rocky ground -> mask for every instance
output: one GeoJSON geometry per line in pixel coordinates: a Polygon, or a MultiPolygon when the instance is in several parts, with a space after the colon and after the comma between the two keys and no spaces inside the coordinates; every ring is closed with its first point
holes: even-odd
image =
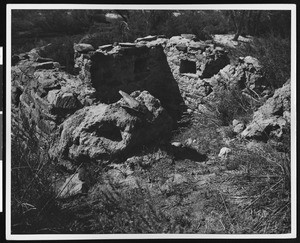
{"type": "MultiPolygon", "coordinates": [[[[194,35],[184,34],[167,39],[163,36],[150,36],[139,38],[133,43],[117,43],[96,47],[87,42],[74,45],[76,67],[78,76],[65,73],[59,63],[47,58],[47,46],[27,53],[13,56],[12,79],[13,126],[17,127],[13,137],[23,133],[22,141],[30,141],[30,130],[37,139],[37,147],[39,151],[45,150],[48,163],[52,169],[49,177],[55,194],[38,211],[39,216],[44,213],[54,199],[68,219],[64,224],[44,228],[41,232],[111,233],[285,233],[290,231],[289,159],[290,81],[275,92],[264,78],[259,61],[253,57],[240,57],[235,64],[231,64],[224,47],[218,46],[218,42],[198,41],[194,35]]],[[[16,225],[16,232],[23,227],[16,225]]]]}

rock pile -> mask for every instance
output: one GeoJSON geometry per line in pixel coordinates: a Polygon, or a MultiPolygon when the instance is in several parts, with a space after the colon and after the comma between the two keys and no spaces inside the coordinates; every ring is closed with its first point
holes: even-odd
{"type": "Polygon", "coordinates": [[[115,102],[118,98],[118,90],[123,90],[129,93],[135,90],[147,90],[154,96],[160,100],[164,108],[168,110],[171,115],[178,114],[179,104],[184,102],[184,104],[193,109],[197,108],[200,99],[208,95],[212,90],[211,85],[203,79],[210,78],[229,63],[229,59],[227,53],[224,49],[202,41],[197,41],[194,35],[183,34],[168,39],[163,36],[148,36],[143,38],[139,38],[133,43],[117,43],[101,46],[95,51],[84,52],[76,48],[75,51],[75,64],[82,80],[86,81],[90,81],[99,93],[103,102],[115,102]]]}
{"type": "MultiPolygon", "coordinates": [[[[19,106],[19,111],[23,118],[29,120],[29,124],[35,124],[38,131],[47,134],[51,134],[64,119],[82,107],[89,105],[95,101],[95,94],[96,90],[88,84],[81,82],[81,80],[74,76],[61,71],[56,65],[47,66],[41,65],[37,61],[39,57],[32,58],[30,55],[23,55],[16,65],[12,67],[12,104],[19,106]]],[[[43,64],[50,62],[40,63],[43,64]]]]}
{"type": "Polygon", "coordinates": [[[258,60],[250,56],[245,57],[240,57],[238,63],[234,65],[228,65],[222,69],[207,82],[214,87],[213,89],[222,87],[224,88],[237,89],[256,98],[259,97],[269,96],[271,92],[270,90],[270,86],[264,77],[262,73],[262,67],[258,60]]]}
{"type": "Polygon", "coordinates": [[[283,129],[290,124],[290,117],[291,107],[290,103],[291,91],[290,80],[285,83],[283,87],[276,90],[273,96],[267,100],[265,104],[260,107],[253,115],[253,119],[244,131],[241,133],[242,137],[249,138],[264,140],[274,137],[280,138],[283,134],[283,129]]]}
{"type": "Polygon", "coordinates": [[[180,115],[180,104],[182,100],[177,84],[172,75],[162,46],[167,40],[166,38],[153,37],[140,38],[136,43],[114,43],[114,45],[107,45],[101,46],[95,51],[83,51],[79,48],[75,48],[75,66],[79,72],[79,76],[84,83],[89,82],[97,91],[98,97],[101,102],[106,103],[116,102],[119,98],[119,89],[129,93],[138,90],[147,90],[150,94],[159,99],[163,107],[175,118],[180,115]]]}
{"type": "MultiPolygon", "coordinates": [[[[168,134],[172,128],[173,121],[180,117],[183,108],[190,113],[200,110],[204,112],[203,102],[221,88],[228,89],[234,88],[254,97],[265,97],[269,98],[271,93],[261,71],[261,65],[257,59],[250,57],[240,58],[236,65],[230,64],[227,53],[223,48],[209,42],[197,41],[194,35],[185,34],[168,39],[163,36],[150,36],[139,38],[133,43],[117,43],[96,47],[89,44],[82,43],[74,45],[75,57],[75,66],[78,72],[77,76],[71,75],[61,70],[59,63],[45,57],[46,47],[35,49],[27,53],[12,56],[12,103],[19,108],[19,113],[23,119],[34,125],[39,133],[46,137],[55,134],[55,141],[50,150],[50,155],[62,161],[73,161],[81,163],[85,160],[99,160],[124,153],[140,145],[145,144],[168,134]]],[[[261,138],[264,134],[281,136],[283,127],[289,122],[290,110],[290,86],[287,84],[276,92],[254,115],[253,120],[245,130],[245,124],[239,121],[234,121],[234,132],[246,138],[261,138]]]]}

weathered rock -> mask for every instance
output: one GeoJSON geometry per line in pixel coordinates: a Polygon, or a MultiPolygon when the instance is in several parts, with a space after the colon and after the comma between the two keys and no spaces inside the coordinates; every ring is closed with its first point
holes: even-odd
{"type": "Polygon", "coordinates": [[[266,140],[274,136],[279,138],[282,136],[284,127],[290,124],[289,116],[287,115],[290,111],[290,96],[291,88],[289,82],[282,87],[276,90],[273,97],[269,98],[263,106],[262,106],[254,113],[252,122],[248,125],[246,129],[241,133],[242,137],[266,140]]]}
{"type": "Polygon", "coordinates": [[[94,49],[94,47],[90,44],[81,43],[79,44],[75,44],[74,46],[74,50],[80,53],[86,53],[90,51],[93,51],[94,49]]]}
{"type": "Polygon", "coordinates": [[[176,46],[177,50],[185,52],[187,52],[187,46],[184,44],[177,44],[176,46]]]}
{"type": "Polygon", "coordinates": [[[122,47],[136,47],[136,44],[135,43],[131,43],[128,42],[124,43],[120,43],[118,44],[122,47]]]}
{"type": "Polygon", "coordinates": [[[86,107],[78,111],[64,121],[61,127],[61,131],[58,135],[58,139],[50,151],[50,156],[78,161],[83,159],[92,160],[105,159],[128,151],[136,146],[142,145],[168,134],[172,126],[172,120],[167,113],[161,106],[159,101],[152,96],[146,91],[140,92],[136,91],[132,96],[136,98],[141,104],[142,101],[153,117],[147,116],[140,112],[129,110],[122,107],[123,100],[110,105],[102,104],[94,106],[86,107]]]}
{"type": "Polygon", "coordinates": [[[228,157],[231,153],[231,149],[226,147],[223,147],[220,151],[218,155],[218,157],[219,157],[223,160],[227,159],[228,157]]]}
{"type": "Polygon", "coordinates": [[[210,46],[205,43],[201,42],[190,42],[189,47],[191,50],[198,50],[205,51],[206,48],[210,46]]]}
{"type": "Polygon", "coordinates": [[[113,47],[113,45],[112,44],[108,44],[106,45],[102,45],[97,48],[103,50],[112,49],[113,47]]]}
{"type": "Polygon", "coordinates": [[[244,123],[241,123],[237,124],[235,127],[234,125],[233,132],[237,134],[238,134],[242,132],[245,128],[246,127],[244,123]]]}
{"type": "Polygon", "coordinates": [[[52,90],[48,92],[47,99],[51,105],[53,105],[54,108],[72,110],[77,110],[81,108],[82,106],[82,105],[73,93],[63,93],[59,91],[61,90],[52,90]]]}
{"type": "Polygon", "coordinates": [[[36,69],[50,69],[59,68],[59,63],[50,61],[51,62],[46,62],[38,63],[34,65],[36,69]]]}
{"type": "Polygon", "coordinates": [[[128,107],[136,111],[146,114],[146,113],[148,110],[146,106],[142,103],[140,103],[135,99],[126,93],[122,91],[119,91],[119,92],[123,98],[124,100],[128,105],[128,107]]]}
{"type": "Polygon", "coordinates": [[[66,179],[65,183],[60,187],[58,197],[61,198],[65,198],[77,195],[78,194],[84,192],[82,191],[84,182],[79,179],[79,173],[77,173],[73,175],[66,179]]]}
{"type": "Polygon", "coordinates": [[[242,132],[245,128],[246,127],[244,123],[244,122],[234,119],[232,122],[233,128],[234,133],[238,134],[242,132]]]}
{"type": "Polygon", "coordinates": [[[58,125],[67,117],[78,109],[85,105],[89,105],[94,98],[95,90],[88,84],[84,84],[81,80],[74,76],[68,74],[57,69],[46,69],[53,67],[53,62],[40,63],[36,62],[37,58],[33,61],[26,59],[20,60],[17,65],[12,67],[12,101],[14,105],[19,106],[19,112],[23,119],[27,119],[30,124],[35,124],[37,131],[48,135],[54,132],[58,125]]]}
{"type": "Polygon", "coordinates": [[[248,55],[247,57],[240,57],[238,64],[234,65],[228,65],[223,68],[215,75],[207,81],[213,86],[213,89],[226,88],[242,90],[248,94],[252,96],[257,98],[257,97],[270,95],[270,86],[265,78],[262,73],[262,67],[257,59],[248,55]]]}
{"type": "Polygon", "coordinates": [[[182,143],[178,142],[172,142],[171,145],[175,147],[182,147],[183,146],[182,143]]]}
{"type": "Polygon", "coordinates": [[[52,58],[38,57],[36,60],[36,62],[41,63],[49,62],[53,62],[53,59],[52,58]]]}
{"type": "Polygon", "coordinates": [[[145,37],[139,38],[137,38],[135,42],[146,41],[152,41],[157,39],[157,36],[152,36],[150,35],[145,37]]]}
{"type": "Polygon", "coordinates": [[[196,35],[192,34],[181,34],[181,37],[186,38],[184,39],[195,40],[196,39],[196,35]]]}

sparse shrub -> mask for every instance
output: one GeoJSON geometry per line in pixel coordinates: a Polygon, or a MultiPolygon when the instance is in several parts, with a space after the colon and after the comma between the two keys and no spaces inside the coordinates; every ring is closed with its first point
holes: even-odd
{"type": "Polygon", "coordinates": [[[228,22],[220,12],[211,10],[203,11],[189,11],[179,11],[180,15],[176,17],[174,16],[170,17],[162,29],[165,34],[169,37],[176,35],[179,35],[183,33],[189,33],[197,35],[199,39],[204,40],[211,39],[212,34],[228,33],[228,22]]]}
{"type": "Polygon", "coordinates": [[[255,100],[245,96],[239,90],[233,89],[231,90],[221,90],[216,93],[215,102],[210,105],[214,108],[218,118],[222,123],[223,126],[231,125],[233,119],[241,120],[246,124],[252,117],[253,112],[262,104],[255,100]]]}
{"type": "Polygon", "coordinates": [[[270,35],[261,37],[257,38],[254,38],[252,43],[248,43],[238,48],[229,49],[229,56],[237,61],[238,57],[252,56],[258,59],[262,66],[262,71],[266,79],[269,82],[273,89],[276,89],[280,87],[290,78],[291,72],[291,41],[289,37],[284,39],[278,36],[270,35]]]}
{"type": "Polygon", "coordinates": [[[68,73],[74,74],[74,52],[73,47],[74,43],[78,43],[81,37],[79,34],[74,36],[64,36],[48,38],[44,38],[35,40],[27,41],[25,45],[20,40],[12,44],[12,54],[18,54],[30,51],[34,48],[38,48],[46,45],[50,43],[53,44],[46,50],[49,50],[44,57],[52,58],[55,61],[60,63],[65,69],[68,73]]]}
{"type": "Polygon", "coordinates": [[[47,147],[40,147],[39,141],[34,125],[29,124],[26,120],[22,122],[15,120],[12,123],[12,147],[11,170],[11,213],[12,233],[60,233],[64,225],[64,219],[65,215],[60,210],[59,206],[54,199],[55,193],[53,187],[53,179],[54,171],[46,154],[47,147]]]}

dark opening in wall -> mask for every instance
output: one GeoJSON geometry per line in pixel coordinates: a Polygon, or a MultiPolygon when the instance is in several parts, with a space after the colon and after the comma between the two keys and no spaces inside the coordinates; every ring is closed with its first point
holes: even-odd
{"type": "Polygon", "coordinates": [[[180,65],[180,73],[196,73],[196,62],[187,60],[181,60],[180,65]]]}
{"type": "Polygon", "coordinates": [[[134,73],[142,73],[147,71],[147,59],[143,58],[138,58],[135,60],[134,67],[134,73]]]}
{"type": "Polygon", "coordinates": [[[101,127],[100,126],[96,132],[97,136],[106,138],[112,141],[114,141],[118,142],[122,141],[122,136],[120,130],[115,124],[109,123],[103,123],[101,127]]]}

